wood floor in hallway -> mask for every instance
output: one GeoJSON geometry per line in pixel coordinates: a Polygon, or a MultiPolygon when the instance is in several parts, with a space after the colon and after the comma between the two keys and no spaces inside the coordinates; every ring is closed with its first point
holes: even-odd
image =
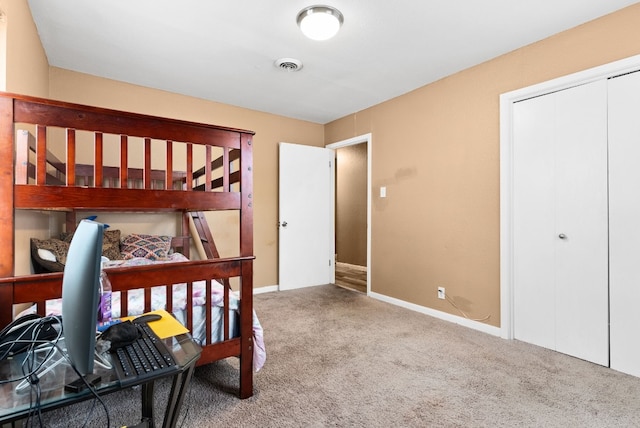
{"type": "Polygon", "coordinates": [[[365,266],[358,266],[337,262],[335,270],[335,285],[347,288],[364,293],[367,293],[367,271],[365,266]]]}

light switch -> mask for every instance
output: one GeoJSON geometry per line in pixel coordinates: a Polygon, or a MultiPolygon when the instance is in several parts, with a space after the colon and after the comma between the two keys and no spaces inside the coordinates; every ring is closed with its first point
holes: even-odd
{"type": "Polygon", "coordinates": [[[385,198],[386,196],[386,188],[387,187],[384,186],[380,187],[380,196],[381,198],[385,198]]]}

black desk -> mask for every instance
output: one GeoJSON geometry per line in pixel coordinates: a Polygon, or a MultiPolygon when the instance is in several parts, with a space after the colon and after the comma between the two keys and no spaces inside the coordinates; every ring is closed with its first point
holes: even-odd
{"type": "MultiPolygon", "coordinates": [[[[166,346],[173,352],[178,369],[175,373],[159,375],[155,378],[145,380],[136,385],[142,385],[141,392],[142,420],[140,426],[154,427],[154,408],[153,401],[155,380],[172,376],[172,385],[167,404],[163,423],[163,427],[169,428],[175,427],[185,392],[193,374],[195,364],[201,355],[201,349],[187,333],[165,339],[166,346]]],[[[40,377],[39,385],[41,390],[40,409],[44,412],[96,397],[88,389],[74,393],[65,391],[64,385],[76,379],[77,375],[67,363],[63,363],[40,377]]],[[[33,409],[30,404],[29,385],[23,390],[17,391],[18,382],[0,385],[0,425],[26,418],[33,409]]],[[[95,365],[94,372],[102,377],[100,384],[95,388],[99,396],[122,390],[114,370],[95,365]]],[[[0,380],[14,379],[22,375],[19,358],[0,362],[0,380]]],[[[109,408],[111,415],[117,409],[109,408]]]]}

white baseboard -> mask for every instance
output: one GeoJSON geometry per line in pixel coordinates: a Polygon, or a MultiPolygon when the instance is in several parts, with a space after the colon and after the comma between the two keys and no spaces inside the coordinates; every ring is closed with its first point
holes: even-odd
{"type": "Polygon", "coordinates": [[[272,285],[274,286],[267,286],[255,288],[253,289],[253,293],[254,295],[259,294],[271,292],[278,291],[279,287],[276,285],[272,285]]]}
{"type": "MultiPolygon", "coordinates": [[[[495,336],[501,337],[501,328],[447,313],[430,308],[418,305],[377,293],[373,292],[369,292],[366,296],[414,311],[446,321],[450,322],[495,336]]],[[[280,291],[277,285],[263,287],[254,288],[254,295],[263,293],[280,291]]]]}
{"type": "Polygon", "coordinates": [[[500,328],[476,321],[470,320],[463,317],[454,315],[404,301],[374,292],[371,292],[367,294],[373,298],[402,307],[440,319],[457,324],[495,336],[501,336],[501,330],[500,328]]]}

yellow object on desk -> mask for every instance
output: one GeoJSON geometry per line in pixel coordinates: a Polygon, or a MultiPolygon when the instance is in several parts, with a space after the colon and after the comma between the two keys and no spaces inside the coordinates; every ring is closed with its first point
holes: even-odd
{"type": "Polygon", "coordinates": [[[128,320],[132,321],[140,316],[151,314],[159,314],[162,318],[156,321],[149,322],[148,324],[160,339],[164,339],[170,337],[190,332],[189,330],[177,320],[170,313],[165,310],[157,310],[137,316],[121,317],[122,322],[128,320]]]}

